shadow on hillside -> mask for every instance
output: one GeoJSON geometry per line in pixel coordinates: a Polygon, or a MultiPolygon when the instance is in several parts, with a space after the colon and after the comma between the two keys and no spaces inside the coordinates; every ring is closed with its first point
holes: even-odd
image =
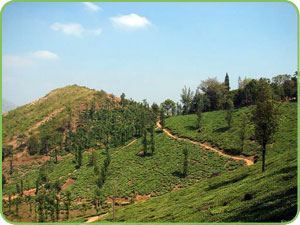
{"type": "Polygon", "coordinates": [[[139,152],[138,154],[137,152],[137,156],[142,157],[140,158],[149,157],[153,156],[151,152],[147,152],[145,155],[143,152],[139,152]]]}
{"type": "Polygon", "coordinates": [[[214,132],[222,133],[225,132],[231,128],[227,126],[228,127],[223,127],[215,130],[214,132]]]}
{"type": "Polygon", "coordinates": [[[192,126],[188,125],[190,126],[185,126],[186,129],[191,130],[197,130],[199,129],[195,126],[192,126]]]}
{"type": "Polygon", "coordinates": [[[275,222],[290,221],[296,216],[297,212],[297,187],[295,186],[283,191],[267,197],[262,200],[255,202],[251,204],[243,210],[236,214],[230,217],[226,218],[225,222],[234,222],[238,221],[245,222],[275,222]]]}
{"type": "Polygon", "coordinates": [[[185,178],[185,176],[182,172],[176,171],[172,173],[172,175],[177,177],[180,178],[185,178]]]}
{"type": "Polygon", "coordinates": [[[235,183],[244,179],[249,176],[247,175],[249,174],[245,174],[243,175],[238,177],[232,178],[234,179],[229,180],[214,184],[215,185],[210,185],[207,189],[206,187],[206,191],[208,191],[213,190],[226,185],[230,184],[235,183]]]}

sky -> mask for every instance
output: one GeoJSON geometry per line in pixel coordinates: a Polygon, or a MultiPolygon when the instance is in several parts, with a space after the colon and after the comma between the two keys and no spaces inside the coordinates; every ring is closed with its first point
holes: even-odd
{"type": "Polygon", "coordinates": [[[42,97],[54,89],[74,84],[108,92],[120,96],[123,91],[127,97],[139,101],[146,99],[150,103],[155,102],[159,103],[169,98],[175,101],[180,101],[180,92],[185,85],[194,91],[202,80],[215,77],[222,83],[226,73],[229,74],[231,88],[236,90],[238,77],[246,77],[257,78],[262,77],[271,78],[279,74],[293,74],[297,69],[297,11],[291,4],[279,2],[275,3],[177,3],[106,3],[102,2],[46,3],[18,3],[10,3],[3,9],[2,26],[2,98],[20,106],[42,97]]]}

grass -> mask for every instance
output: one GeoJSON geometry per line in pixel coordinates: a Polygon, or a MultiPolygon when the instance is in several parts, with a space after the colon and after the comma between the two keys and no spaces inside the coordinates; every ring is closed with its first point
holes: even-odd
{"type": "MultiPolygon", "coordinates": [[[[197,118],[196,114],[172,117],[166,120],[166,127],[178,136],[191,138],[191,139],[203,142],[208,142],[215,146],[230,153],[233,153],[241,149],[241,143],[238,136],[240,129],[241,117],[241,113],[246,113],[250,118],[250,112],[253,107],[236,109],[233,114],[233,118],[231,128],[228,127],[225,118],[227,112],[222,110],[204,113],[202,117],[202,129],[199,133],[195,126],[197,118]]],[[[277,132],[274,138],[274,147],[266,146],[270,149],[275,149],[275,151],[281,151],[286,148],[283,146],[289,146],[296,149],[297,145],[295,141],[296,124],[292,124],[291,121],[296,123],[297,109],[297,103],[285,103],[280,106],[281,115],[280,120],[280,125],[279,130],[282,132],[277,132]],[[281,135],[283,131],[285,135],[281,135]],[[280,142],[276,141],[280,139],[280,142]]],[[[245,142],[243,154],[248,155],[257,155],[261,147],[254,141],[250,141],[250,137],[253,136],[254,130],[253,126],[250,122],[247,130],[247,139],[245,142]]]]}
{"type": "MultiPolygon", "coordinates": [[[[266,156],[266,171],[261,173],[261,160],[252,166],[246,167],[231,171],[209,179],[201,181],[189,187],[141,202],[131,205],[118,208],[116,214],[116,221],[121,222],[206,222],[279,222],[292,220],[297,211],[297,105],[293,103],[281,105],[282,114],[280,120],[280,126],[274,138],[274,146],[268,148],[266,156]]],[[[176,128],[176,133],[182,136],[192,137],[196,132],[184,127],[182,120],[189,123],[184,126],[192,126],[192,118],[196,117],[192,115],[190,116],[181,116],[168,119],[167,122],[169,129],[176,128]]],[[[224,112],[218,112],[204,113],[204,121],[208,121],[208,118],[215,119],[209,124],[215,126],[210,131],[221,128],[225,125],[219,124],[223,117],[224,112]]],[[[222,133],[224,140],[224,145],[228,146],[231,142],[225,138],[227,134],[222,133]]],[[[216,137],[214,139],[212,133],[206,132],[207,136],[211,140],[220,140],[216,137]]],[[[110,214],[99,221],[111,221],[112,215],[110,214]]],[[[249,109],[244,108],[235,112],[235,119],[240,111],[244,111],[249,109]]],[[[200,138],[195,135],[194,139],[200,138]]]]}
{"type": "MultiPolygon", "coordinates": [[[[26,141],[26,137],[25,133],[36,124],[56,110],[66,106],[71,106],[75,115],[79,110],[85,109],[86,102],[90,102],[94,96],[97,103],[101,104],[102,98],[103,96],[99,94],[100,92],[76,85],[73,85],[62,88],[56,89],[52,91],[47,95],[39,100],[37,104],[28,104],[17,108],[9,112],[3,116],[3,140],[2,145],[6,146],[15,136],[19,142],[26,141]]],[[[38,134],[58,132],[57,129],[66,127],[68,115],[65,109],[61,111],[57,113],[59,114],[51,120],[38,127],[37,131],[32,131],[38,134]]]]}
{"type": "MultiPolygon", "coordinates": [[[[185,187],[193,184],[201,180],[205,180],[212,176],[228,171],[233,170],[243,165],[243,161],[237,162],[222,157],[212,151],[203,149],[196,145],[172,139],[165,134],[158,131],[155,138],[156,146],[156,150],[154,156],[138,156],[137,153],[142,150],[142,141],[138,140],[130,146],[125,148],[120,147],[115,149],[110,149],[111,155],[111,163],[109,167],[107,178],[102,191],[104,196],[111,196],[111,187],[113,180],[118,183],[120,197],[127,198],[132,197],[133,194],[158,196],[170,192],[176,186],[185,187]],[[183,155],[182,151],[184,147],[189,149],[189,172],[187,176],[183,178],[181,174],[182,173],[183,155]]],[[[85,153],[83,156],[83,164],[79,169],[75,169],[75,164],[72,162],[75,156],[65,156],[57,165],[52,162],[48,166],[48,176],[50,181],[60,180],[62,185],[69,178],[75,180],[63,193],[70,189],[73,199],[85,199],[92,200],[96,186],[96,177],[93,171],[93,167],[87,165],[89,154],[85,153]]],[[[34,166],[28,166],[23,168],[28,172],[23,175],[15,174],[11,184],[5,185],[3,191],[4,194],[15,193],[16,187],[16,183],[23,179],[26,187],[27,181],[29,189],[35,188],[35,182],[38,176],[38,169],[34,166]]],[[[104,148],[96,151],[98,163],[101,167],[106,156],[104,148]]]]}

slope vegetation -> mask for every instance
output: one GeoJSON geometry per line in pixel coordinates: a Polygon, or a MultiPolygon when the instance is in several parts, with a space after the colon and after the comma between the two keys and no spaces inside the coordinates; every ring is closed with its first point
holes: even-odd
{"type": "MultiPolygon", "coordinates": [[[[278,222],[291,220],[297,214],[297,108],[297,104],[285,104],[281,106],[282,112],[279,129],[276,133],[273,146],[269,146],[266,158],[266,171],[262,174],[260,160],[252,166],[245,167],[216,176],[186,188],[154,198],[118,209],[116,215],[116,221],[137,222],[234,222],[278,222]]],[[[210,124],[215,123],[216,128],[222,119],[222,112],[206,113],[206,124],[210,116],[215,119],[210,124]]],[[[189,117],[193,119],[194,115],[171,118],[167,121],[167,125],[171,130],[170,121],[172,120],[179,124],[182,118],[189,117]]],[[[181,130],[178,124],[176,132],[192,138],[193,132],[187,133],[187,129],[181,130]]],[[[111,221],[112,215],[110,214],[100,219],[100,221],[111,221]]],[[[223,133],[230,131],[221,131],[219,135],[226,135],[223,133]]],[[[202,130],[209,129],[206,125],[202,130]]],[[[222,123],[218,126],[222,128],[222,123]]],[[[245,108],[240,111],[248,110],[245,108]]],[[[234,138],[233,133],[230,137],[234,138]]],[[[213,138],[209,139],[212,143],[213,138]]]]}

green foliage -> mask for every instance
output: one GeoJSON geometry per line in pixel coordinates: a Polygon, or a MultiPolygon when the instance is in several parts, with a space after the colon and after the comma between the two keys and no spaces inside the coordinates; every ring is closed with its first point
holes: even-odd
{"type": "Polygon", "coordinates": [[[188,90],[186,86],[182,89],[181,97],[181,101],[183,105],[183,114],[187,114],[189,113],[192,106],[192,103],[194,95],[193,91],[191,91],[189,87],[188,90]]]}
{"type": "Polygon", "coordinates": [[[229,77],[227,72],[226,74],[224,84],[228,92],[230,90],[229,77]]]}
{"type": "MultiPolygon", "coordinates": [[[[173,192],[141,202],[119,208],[116,215],[116,221],[122,221],[139,223],[144,222],[174,222],[187,223],[191,222],[196,223],[236,223],[236,221],[258,223],[290,221],[297,215],[297,156],[297,145],[290,145],[284,148],[287,151],[278,151],[267,158],[268,169],[264,173],[260,173],[261,167],[261,162],[257,163],[252,166],[245,167],[213,177],[209,179],[201,180],[195,185],[173,192]],[[245,200],[245,194],[251,195],[252,200],[245,200]]],[[[102,218],[99,222],[109,221],[111,214],[102,218]]],[[[285,140],[278,140],[280,146],[285,144],[285,140]]],[[[296,138],[296,128],[292,137],[296,138]]],[[[286,137],[287,133],[281,133],[286,137]]]]}
{"type": "Polygon", "coordinates": [[[227,104],[226,115],[226,120],[229,128],[230,127],[231,127],[232,118],[233,114],[234,106],[232,101],[229,97],[227,100],[226,106],[227,104]]]}
{"type": "MultiPolygon", "coordinates": [[[[202,114],[202,129],[200,134],[195,126],[197,119],[197,115],[189,115],[172,117],[166,120],[166,127],[172,131],[175,134],[182,137],[186,137],[203,142],[208,142],[217,147],[229,153],[235,154],[239,154],[241,150],[240,148],[241,144],[240,136],[241,124],[243,120],[242,113],[247,114],[249,118],[250,113],[254,107],[253,106],[246,108],[246,107],[234,110],[232,120],[231,129],[227,129],[227,124],[225,119],[226,115],[226,111],[222,111],[206,112],[202,114]]],[[[293,149],[296,145],[295,138],[296,140],[297,122],[297,103],[289,103],[287,104],[283,104],[278,108],[281,113],[278,119],[279,123],[279,129],[275,134],[273,139],[274,143],[273,149],[279,152],[281,152],[288,147],[293,149]]],[[[247,134],[248,138],[244,140],[244,148],[241,154],[250,155],[256,155],[260,154],[260,147],[258,142],[253,139],[254,135],[254,127],[253,123],[248,123],[247,130],[247,134]]],[[[271,148],[271,146],[267,146],[267,148],[271,148]]]]}
{"type": "Polygon", "coordinates": [[[186,148],[184,148],[183,151],[184,158],[183,163],[183,176],[186,177],[188,173],[188,149],[186,148]]]}
{"type": "Polygon", "coordinates": [[[168,116],[172,116],[170,115],[174,116],[176,112],[176,106],[175,102],[170,99],[169,99],[165,100],[165,101],[161,103],[161,107],[167,115],[168,116]]]}
{"type": "Polygon", "coordinates": [[[38,139],[37,140],[36,136],[31,136],[28,141],[28,152],[30,155],[34,155],[38,153],[39,153],[40,147],[40,145],[38,139]]]}
{"type": "Polygon", "coordinates": [[[253,117],[255,136],[256,139],[263,149],[262,154],[262,158],[263,162],[262,167],[263,172],[265,168],[265,156],[266,146],[271,140],[279,125],[278,120],[278,111],[273,100],[273,93],[270,85],[268,81],[264,79],[260,79],[258,84],[257,99],[256,106],[253,111],[253,117]]]}

